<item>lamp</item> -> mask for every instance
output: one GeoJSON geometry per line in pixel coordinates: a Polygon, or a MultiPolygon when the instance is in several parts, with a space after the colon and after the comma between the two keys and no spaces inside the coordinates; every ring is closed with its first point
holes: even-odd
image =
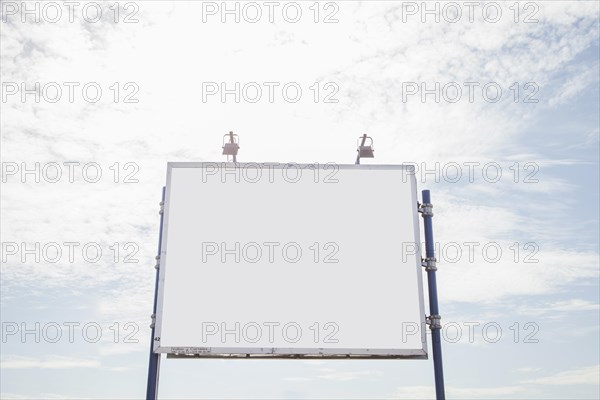
{"type": "Polygon", "coordinates": [[[231,131],[229,133],[223,136],[223,148],[222,155],[231,156],[233,157],[233,162],[237,162],[236,157],[238,153],[239,147],[240,149],[239,142],[239,137],[231,131]]]}
{"type": "Polygon", "coordinates": [[[355,164],[360,164],[360,158],[374,158],[373,139],[365,134],[361,137],[359,137],[357,143],[358,143],[357,150],[357,156],[355,164]]]}

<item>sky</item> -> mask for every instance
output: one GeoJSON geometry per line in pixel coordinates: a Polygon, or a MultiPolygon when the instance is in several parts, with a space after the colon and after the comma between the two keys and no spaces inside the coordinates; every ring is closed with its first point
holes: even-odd
{"type": "MultiPolygon", "coordinates": [[[[239,162],[354,163],[357,137],[366,133],[374,139],[375,157],[363,163],[415,165],[418,188],[432,190],[446,392],[449,398],[600,398],[599,297],[599,2],[593,1],[452,2],[349,1],[321,2],[194,2],[190,1],[20,2],[0,1],[1,150],[1,349],[0,396],[7,399],[54,398],[143,398],[145,394],[161,195],[168,161],[226,161],[221,154],[222,136],[231,130],[240,136],[239,162]]],[[[162,360],[159,398],[434,398],[433,360],[162,360]]]]}

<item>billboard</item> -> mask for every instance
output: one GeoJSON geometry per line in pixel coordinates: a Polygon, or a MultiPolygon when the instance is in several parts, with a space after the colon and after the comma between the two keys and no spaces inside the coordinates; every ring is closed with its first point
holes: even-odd
{"type": "Polygon", "coordinates": [[[168,163],[160,264],[154,352],[175,356],[224,357],[304,357],[427,358],[421,265],[416,183],[412,165],[373,165],[230,163],[168,163]],[[406,255],[406,248],[415,250],[406,255]]]}

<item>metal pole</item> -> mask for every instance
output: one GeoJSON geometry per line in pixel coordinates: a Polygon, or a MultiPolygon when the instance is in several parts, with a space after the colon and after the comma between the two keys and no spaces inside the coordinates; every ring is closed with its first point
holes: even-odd
{"type": "Polygon", "coordinates": [[[158,246],[158,254],[156,258],[157,263],[155,267],[156,268],[155,285],[152,320],[151,326],[151,337],[150,344],[149,361],[146,400],[156,400],[158,392],[158,380],[160,364],[160,354],[154,352],[153,349],[155,333],[155,324],[157,308],[157,302],[159,278],[159,270],[162,241],[162,236],[165,196],[166,188],[163,186],[162,193],[162,197],[160,215],[160,222],[158,246]]]}
{"type": "MultiPolygon", "coordinates": [[[[233,144],[235,143],[234,138],[233,131],[231,131],[229,132],[230,138],[230,143],[233,144]]],[[[233,162],[235,163],[237,162],[237,158],[235,154],[233,154],[233,162]]]]}
{"type": "Polygon", "coordinates": [[[431,331],[436,395],[436,399],[441,400],[445,399],[442,357],[441,342],[441,328],[439,311],[438,306],[438,300],[436,276],[436,268],[435,249],[433,236],[432,219],[433,215],[430,192],[429,190],[422,190],[422,197],[423,204],[420,206],[424,223],[426,257],[423,261],[423,265],[427,272],[428,284],[430,315],[428,319],[431,331]]]}
{"type": "MultiPolygon", "coordinates": [[[[361,164],[360,163],[360,147],[357,150],[357,157],[355,163],[357,165],[361,164]]],[[[360,146],[361,146],[364,146],[366,142],[367,136],[367,134],[363,134],[362,141],[360,146]]]]}

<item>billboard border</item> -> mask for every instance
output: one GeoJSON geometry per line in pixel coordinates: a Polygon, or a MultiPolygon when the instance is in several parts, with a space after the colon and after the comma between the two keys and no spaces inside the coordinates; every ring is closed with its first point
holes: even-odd
{"type": "Polygon", "coordinates": [[[162,212],[164,220],[160,234],[162,238],[162,244],[159,257],[159,279],[158,283],[155,333],[153,340],[153,353],[158,354],[167,354],[167,358],[211,358],[234,359],[246,358],[259,359],[316,359],[428,359],[429,352],[427,344],[426,329],[427,324],[424,300],[423,278],[421,262],[422,253],[421,248],[420,221],[418,207],[417,187],[414,166],[402,164],[367,164],[307,163],[251,162],[237,163],[236,162],[168,162],[164,204],[162,212]],[[292,166],[304,169],[327,166],[334,166],[340,169],[369,170],[404,170],[409,177],[412,200],[414,227],[417,240],[416,262],[419,300],[421,348],[405,349],[329,348],[235,347],[203,347],[181,346],[161,346],[162,315],[166,267],[169,218],[172,172],[176,168],[203,168],[208,165],[234,168],[255,167],[260,166],[277,169],[281,169],[292,166]]]}

